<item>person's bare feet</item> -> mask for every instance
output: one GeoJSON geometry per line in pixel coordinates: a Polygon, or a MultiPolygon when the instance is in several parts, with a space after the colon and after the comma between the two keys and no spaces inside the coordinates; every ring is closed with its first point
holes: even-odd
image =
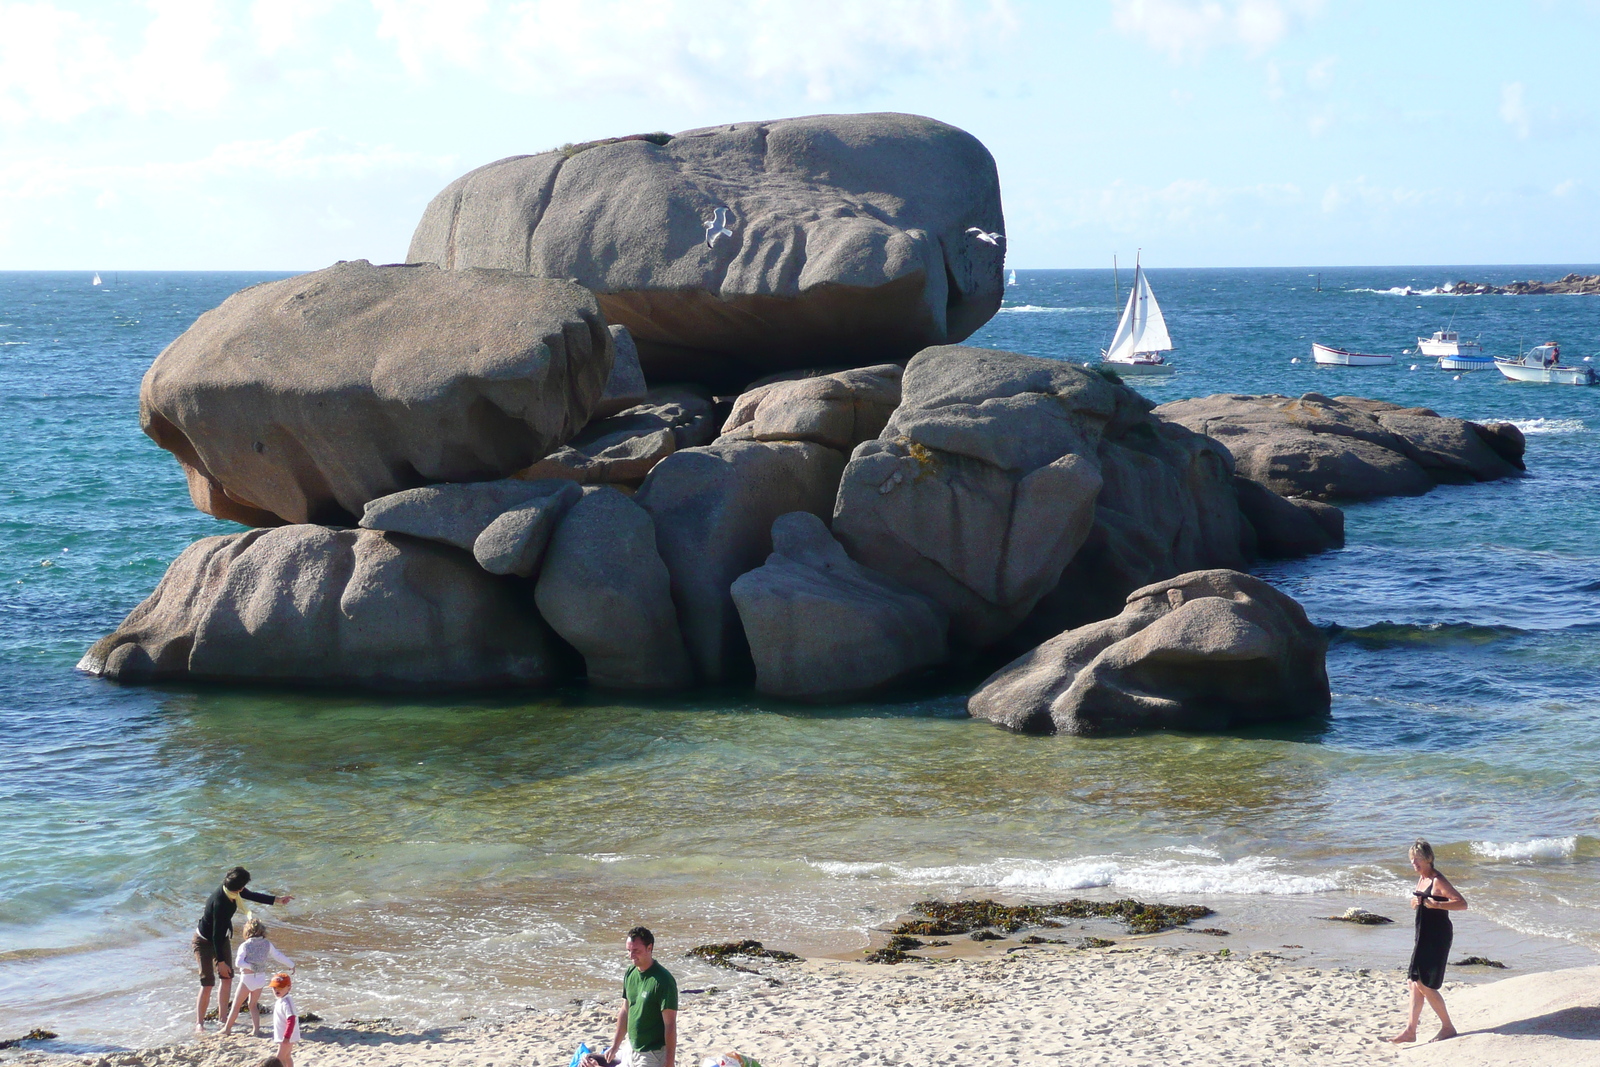
{"type": "Polygon", "coordinates": [[[1414,1043],[1416,1040],[1416,1033],[1414,1029],[1407,1029],[1395,1037],[1387,1040],[1391,1043],[1396,1044],[1403,1044],[1414,1043]]]}
{"type": "Polygon", "coordinates": [[[205,1034],[205,1027],[203,1022],[196,1022],[194,1029],[195,1034],[205,1034]]]}
{"type": "Polygon", "coordinates": [[[1455,1028],[1442,1028],[1430,1041],[1429,1043],[1447,1040],[1459,1035],[1455,1028]]]}

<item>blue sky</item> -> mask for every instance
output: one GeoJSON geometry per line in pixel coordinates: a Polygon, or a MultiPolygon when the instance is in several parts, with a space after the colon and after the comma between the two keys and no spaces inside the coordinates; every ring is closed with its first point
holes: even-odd
{"type": "Polygon", "coordinates": [[[1600,3],[1562,0],[1379,3],[1327,0],[740,0],[312,0],[0,3],[0,269],[312,269],[340,258],[401,259],[425,202],[457,174],[496,158],[604,136],[814,113],[893,110],[927,114],[973,131],[999,162],[1013,267],[1098,267],[1143,246],[1147,263],[1164,266],[1548,263],[1600,261],[1600,117],[1593,87],[1600,3]]]}

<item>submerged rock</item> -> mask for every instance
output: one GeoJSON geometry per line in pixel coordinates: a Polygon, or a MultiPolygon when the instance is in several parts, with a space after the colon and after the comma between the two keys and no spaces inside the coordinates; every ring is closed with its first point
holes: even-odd
{"type": "Polygon", "coordinates": [[[1332,398],[1309,392],[1298,398],[1220,394],[1157,406],[1155,416],[1214,438],[1231,452],[1239,475],[1255,480],[1282,496],[1356,500],[1425,493],[1439,483],[1484,481],[1513,476],[1523,468],[1518,433],[1437,415],[1430,410],[1347,396],[1332,398]]]}
{"type": "Polygon", "coordinates": [[[730,590],[735,578],[760,565],[771,550],[772,522],[785,513],[804,510],[823,517],[830,511],[845,459],[838,451],[810,442],[718,441],[708,446],[676,451],[653,470],[635,499],[655,521],[657,546],[670,575],[672,593],[686,645],[700,681],[721,682],[749,670],[749,651],[730,590]]]}
{"type": "Polygon", "coordinates": [[[778,517],[772,528],[773,551],[762,566],[740,576],[730,587],[755,664],[757,691],[790,699],[819,701],[842,700],[875,690],[946,659],[948,615],[938,603],[849,559],[820,518],[808,512],[795,512],[778,517]]]}
{"type": "Polygon", "coordinates": [[[1001,303],[1004,238],[985,241],[972,231],[1004,234],[998,179],[992,156],[972,135],[932,119],[900,114],[857,114],[736,123],[659,137],[625,138],[493,162],[454,181],[431,201],[413,237],[407,259],[454,269],[489,267],[576,281],[598,293],[607,321],[627,326],[637,344],[645,373],[654,380],[692,380],[725,388],[783,369],[904,359],[926,345],[962,340],[989,319],[1001,303]]]}
{"type": "Polygon", "coordinates": [[[243,290],[202,316],[158,357],[143,379],[140,401],[144,431],[183,464],[195,504],[212,515],[255,525],[314,522],[352,524],[369,501],[429,482],[467,482],[504,477],[530,464],[583,428],[599,400],[612,366],[612,340],[592,294],[570,282],[491,271],[448,272],[428,266],[381,266],[357,261],[243,290]]]}
{"type": "Polygon", "coordinates": [[[689,685],[693,678],[672,599],[669,574],[657,551],[655,527],[648,513],[619,491],[605,486],[587,489],[555,530],[535,591],[536,602],[546,622],[584,657],[590,684],[617,689],[675,689],[689,685]]]}
{"type": "Polygon", "coordinates": [[[1150,728],[1215,730],[1327,713],[1331,703],[1325,664],[1326,638],[1295,601],[1256,578],[1227,569],[1188,573],[1135,591],[1118,617],[1067,631],[996,672],[968,700],[968,713],[1018,731],[1095,735],[1150,728]]]}
{"type": "Polygon", "coordinates": [[[347,685],[373,688],[436,689],[544,685],[558,677],[545,626],[508,581],[486,574],[461,550],[381,532],[294,525],[203,539],[180,553],[154,592],[112,634],[93,645],[78,668],[123,683],[187,679],[347,685]]]}

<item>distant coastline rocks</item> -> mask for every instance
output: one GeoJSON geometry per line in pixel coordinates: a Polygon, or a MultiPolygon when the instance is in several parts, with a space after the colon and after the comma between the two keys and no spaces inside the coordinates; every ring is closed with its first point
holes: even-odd
{"type": "Polygon", "coordinates": [[[1439,484],[1462,484],[1514,476],[1524,470],[1525,439],[1513,424],[1484,425],[1438,415],[1431,410],[1348,396],[1330,398],[1314,392],[1297,397],[1221,394],[1167,403],[1154,409],[1157,416],[1213,438],[1231,453],[1238,472],[1284,497],[1350,501],[1426,493],[1439,484]]]}
{"type": "Polygon", "coordinates": [[[576,281],[596,294],[608,322],[629,328],[646,374],[654,381],[695,380],[729,390],[767,373],[801,368],[904,361],[927,345],[963,340],[1001,306],[1004,249],[967,231],[1004,232],[998,175],[992,156],[974,136],[942,122],[906,114],[860,114],[735,123],[679,133],[601,141],[490,163],[449,184],[428,206],[409,246],[408,261],[456,269],[483,267],[576,281]]]}
{"type": "Polygon", "coordinates": [[[203,317],[154,361],[140,396],[145,430],[178,458],[200,509],[262,529],[199,541],[175,560],[153,594],[83,658],[81,669],[123,682],[192,679],[410,688],[544,687],[585,678],[592,687],[654,691],[739,683],[780,699],[840,702],[1031,655],[1028,680],[989,684],[1090,692],[1072,711],[975,695],[973,712],[1019,729],[1090,732],[1184,724],[1207,728],[1326,708],[1319,640],[1294,602],[1238,571],[1257,558],[1307,555],[1343,545],[1343,514],[1326,500],[1422,491],[1438,482],[1504,476],[1520,469],[1521,435],[1360,398],[1218,396],[1158,407],[1110,374],[1058,360],[941,342],[970,334],[998,308],[1003,245],[974,239],[967,227],[1003,234],[993,159],[971,136],[928,119],[884,115],[810,118],[603,143],[490,165],[453,184],[428,210],[412,253],[444,264],[376,267],[360,261],[243,291],[203,317]],[[1040,682],[1069,647],[1075,675],[1040,682]],[[1082,657],[1088,631],[1115,635],[1082,657]]]}
{"type": "Polygon", "coordinates": [[[1570,273],[1557,280],[1548,282],[1535,280],[1514,281],[1502,286],[1461,280],[1443,286],[1441,291],[1456,295],[1600,295],[1600,275],[1584,275],[1570,273]]]}

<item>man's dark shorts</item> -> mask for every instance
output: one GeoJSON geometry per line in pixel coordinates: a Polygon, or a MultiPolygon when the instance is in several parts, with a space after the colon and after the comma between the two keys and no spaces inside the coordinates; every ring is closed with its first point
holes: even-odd
{"type": "Polygon", "coordinates": [[[215,979],[215,956],[213,948],[209,940],[197,933],[192,938],[191,947],[198,966],[201,986],[210,987],[214,985],[215,979]]]}

